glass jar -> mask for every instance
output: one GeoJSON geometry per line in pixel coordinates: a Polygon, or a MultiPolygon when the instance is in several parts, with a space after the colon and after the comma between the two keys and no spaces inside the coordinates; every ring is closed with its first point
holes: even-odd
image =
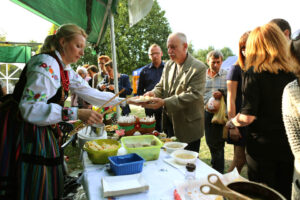
{"type": "Polygon", "coordinates": [[[186,166],[185,179],[186,183],[185,194],[185,198],[188,199],[192,199],[193,189],[194,191],[194,186],[192,182],[192,181],[196,179],[196,165],[192,163],[187,163],[186,166]]]}
{"type": "Polygon", "coordinates": [[[195,180],[196,176],[196,172],[195,168],[196,170],[196,165],[192,163],[187,163],[186,166],[185,180],[195,180]]]}

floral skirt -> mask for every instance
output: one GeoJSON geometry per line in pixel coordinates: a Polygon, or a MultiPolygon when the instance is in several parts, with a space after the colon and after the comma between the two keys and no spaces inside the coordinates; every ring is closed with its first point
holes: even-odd
{"type": "Polygon", "coordinates": [[[62,160],[60,156],[59,146],[57,141],[57,137],[53,130],[50,126],[38,126],[25,122],[18,117],[18,106],[14,103],[10,103],[10,105],[4,109],[0,109],[0,199],[20,199],[24,200],[45,199],[61,199],[63,192],[63,179],[62,160]]]}

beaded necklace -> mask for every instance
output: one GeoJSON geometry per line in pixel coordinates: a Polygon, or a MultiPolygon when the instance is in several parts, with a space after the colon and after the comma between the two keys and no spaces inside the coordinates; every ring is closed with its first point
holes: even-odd
{"type": "Polygon", "coordinates": [[[55,53],[53,53],[52,56],[54,56],[57,61],[59,65],[60,69],[61,80],[62,86],[65,92],[68,92],[69,90],[69,86],[70,84],[68,71],[64,71],[63,67],[59,59],[55,53]]]}

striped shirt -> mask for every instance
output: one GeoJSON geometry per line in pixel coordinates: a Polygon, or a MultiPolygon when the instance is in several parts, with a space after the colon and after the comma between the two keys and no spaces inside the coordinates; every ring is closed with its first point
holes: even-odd
{"type": "Polygon", "coordinates": [[[204,103],[207,104],[208,100],[212,97],[212,93],[220,89],[224,90],[225,94],[227,93],[227,86],[226,81],[227,71],[223,69],[220,69],[218,73],[212,78],[208,75],[208,70],[210,69],[207,69],[206,74],[206,81],[204,99],[204,103]]]}

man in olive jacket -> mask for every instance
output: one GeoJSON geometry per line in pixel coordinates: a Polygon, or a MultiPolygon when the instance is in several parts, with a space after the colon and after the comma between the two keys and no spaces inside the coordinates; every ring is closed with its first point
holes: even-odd
{"type": "Polygon", "coordinates": [[[179,140],[179,141],[188,143],[187,149],[199,152],[200,144],[200,140],[204,133],[204,104],[203,97],[205,88],[206,70],[206,66],[200,61],[191,56],[187,51],[188,47],[186,36],[182,33],[174,33],[169,35],[167,43],[168,52],[170,59],[166,64],[160,81],[152,91],[147,92],[144,96],[150,96],[157,97],[149,104],[143,104],[142,106],[147,108],[156,109],[163,106],[164,110],[163,119],[163,129],[170,136],[175,135],[179,140]]]}

